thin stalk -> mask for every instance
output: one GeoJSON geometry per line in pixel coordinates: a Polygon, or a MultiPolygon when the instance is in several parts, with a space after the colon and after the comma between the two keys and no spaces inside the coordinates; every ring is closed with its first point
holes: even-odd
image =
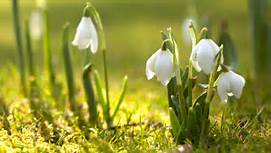
{"type": "Polygon", "coordinates": [[[51,94],[54,95],[54,91],[53,90],[56,82],[55,78],[56,79],[54,70],[53,65],[52,59],[52,55],[50,45],[51,47],[50,40],[49,23],[48,11],[46,9],[43,11],[44,17],[44,36],[43,41],[45,57],[45,67],[48,71],[49,75],[49,79],[51,90],[51,94]]]}
{"type": "MultiPolygon", "coordinates": [[[[98,33],[99,35],[100,44],[100,48],[102,52],[103,59],[104,73],[105,89],[106,93],[107,111],[106,111],[108,116],[110,116],[110,104],[109,87],[108,75],[107,64],[107,58],[106,51],[107,51],[106,47],[106,43],[105,36],[103,28],[101,19],[99,14],[95,7],[90,3],[88,3],[89,8],[90,6],[91,15],[93,15],[94,20],[96,24],[98,33]]],[[[109,117],[108,121],[107,122],[108,127],[112,126],[111,125],[111,117],[109,117]]]]}
{"type": "MultiPolygon", "coordinates": [[[[108,77],[107,64],[106,55],[106,51],[105,49],[101,52],[103,52],[103,58],[104,72],[105,78],[104,76],[105,85],[106,95],[107,107],[107,111],[105,111],[109,114],[107,115],[110,116],[110,105],[109,90],[109,84],[108,77]]],[[[110,127],[111,123],[111,119],[109,116],[108,124],[110,127]]]]}
{"type": "Polygon", "coordinates": [[[74,113],[76,112],[75,95],[75,83],[73,74],[73,70],[72,63],[70,55],[69,40],[69,24],[67,24],[64,26],[63,37],[63,41],[62,39],[63,47],[62,45],[63,49],[64,63],[65,66],[66,78],[68,89],[69,100],[71,109],[74,113]]]}
{"type": "Polygon", "coordinates": [[[188,79],[189,83],[188,81],[188,107],[191,107],[192,105],[192,85],[193,73],[193,69],[192,64],[190,59],[189,62],[189,68],[188,77],[189,75],[188,79]]]}
{"type": "Polygon", "coordinates": [[[16,40],[17,49],[19,57],[19,62],[20,78],[21,89],[23,93],[25,96],[27,95],[26,80],[25,64],[24,57],[22,42],[21,35],[21,31],[20,18],[19,14],[20,14],[18,5],[18,1],[17,0],[13,0],[12,3],[13,10],[14,28],[15,32],[16,40]]]}
{"type": "Polygon", "coordinates": [[[92,126],[95,126],[97,123],[98,114],[97,111],[97,105],[95,100],[93,88],[90,76],[92,69],[92,65],[90,64],[88,64],[84,67],[83,72],[83,84],[86,97],[88,106],[89,116],[89,120],[92,126]]]}
{"type": "Polygon", "coordinates": [[[33,51],[32,46],[30,33],[29,28],[29,22],[27,19],[25,22],[25,29],[26,43],[26,47],[28,59],[28,66],[30,77],[35,77],[34,63],[33,58],[33,51]]]}
{"type": "Polygon", "coordinates": [[[213,89],[214,85],[217,75],[218,72],[217,71],[220,65],[220,62],[223,55],[223,45],[221,45],[220,50],[217,55],[215,65],[216,63],[214,70],[210,74],[207,93],[207,97],[206,98],[204,107],[203,112],[202,124],[201,128],[201,132],[200,139],[202,144],[204,143],[206,136],[208,128],[209,116],[209,107],[213,97],[213,89]]]}

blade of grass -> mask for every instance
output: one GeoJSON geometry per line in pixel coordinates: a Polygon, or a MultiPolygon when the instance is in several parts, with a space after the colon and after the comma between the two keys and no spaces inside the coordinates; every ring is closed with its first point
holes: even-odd
{"type": "Polygon", "coordinates": [[[92,65],[90,64],[88,64],[84,67],[83,72],[83,84],[86,97],[88,106],[89,116],[89,120],[92,126],[95,126],[97,123],[98,116],[97,111],[97,107],[94,95],[94,93],[91,80],[90,78],[90,74],[92,70],[92,65]]]}
{"type": "Polygon", "coordinates": [[[13,0],[12,3],[12,7],[14,23],[14,27],[16,39],[16,43],[17,47],[19,64],[20,78],[20,83],[22,92],[25,96],[27,95],[26,78],[25,64],[23,48],[22,40],[21,35],[21,29],[20,18],[20,14],[18,5],[18,1],[17,0],[13,0]]]}
{"type": "Polygon", "coordinates": [[[112,123],[116,115],[119,110],[120,107],[122,103],[127,89],[128,78],[126,75],[123,80],[123,84],[120,96],[118,100],[118,102],[114,112],[111,118],[112,121],[112,123]]]}
{"type": "Polygon", "coordinates": [[[64,62],[66,77],[67,84],[68,88],[68,94],[71,110],[74,112],[76,112],[75,95],[75,83],[73,73],[72,61],[71,60],[69,44],[69,24],[67,23],[64,27],[63,34],[63,38],[62,42],[64,62]]]}

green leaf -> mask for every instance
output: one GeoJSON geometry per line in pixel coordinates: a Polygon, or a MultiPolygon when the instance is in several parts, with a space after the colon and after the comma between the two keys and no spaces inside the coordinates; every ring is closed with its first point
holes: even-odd
{"type": "Polygon", "coordinates": [[[103,93],[103,89],[101,84],[101,80],[99,72],[96,70],[94,70],[94,77],[96,90],[99,101],[102,107],[104,116],[106,119],[110,117],[109,115],[108,117],[106,110],[107,112],[107,105],[105,101],[105,97],[103,93]]]}
{"type": "Polygon", "coordinates": [[[192,22],[191,22],[189,26],[189,32],[192,43],[192,46],[195,47],[197,42],[197,39],[196,30],[192,22]]]}
{"type": "Polygon", "coordinates": [[[127,89],[128,78],[126,75],[123,80],[123,83],[121,93],[119,98],[118,101],[117,105],[113,114],[111,118],[112,122],[114,118],[119,110],[120,107],[122,102],[123,102],[124,97],[127,89]]]}
{"type": "Polygon", "coordinates": [[[204,29],[203,27],[198,35],[197,40],[198,41],[200,41],[202,39],[207,38],[208,32],[208,30],[205,26],[204,29]]]}
{"type": "Polygon", "coordinates": [[[179,133],[181,129],[181,127],[178,119],[174,111],[170,106],[169,108],[170,122],[171,124],[173,135],[176,141],[179,136],[179,133]]]}
{"type": "Polygon", "coordinates": [[[193,105],[194,109],[196,105],[198,103],[202,105],[204,103],[207,96],[207,92],[205,90],[201,95],[197,97],[193,105]]]}
{"type": "Polygon", "coordinates": [[[83,72],[83,84],[86,97],[88,106],[89,116],[89,120],[91,124],[91,125],[95,126],[97,124],[98,116],[97,109],[97,105],[95,100],[93,88],[92,83],[90,77],[92,66],[91,64],[88,64],[84,67],[83,72]]]}
{"type": "Polygon", "coordinates": [[[198,125],[196,118],[196,114],[193,108],[194,107],[190,107],[188,113],[188,118],[187,131],[190,131],[188,132],[191,137],[190,139],[196,141],[198,141],[200,133],[199,123],[198,125]]]}
{"type": "Polygon", "coordinates": [[[186,66],[184,71],[182,75],[182,85],[186,85],[186,84],[188,77],[189,72],[189,68],[190,67],[186,66]]]}
{"type": "Polygon", "coordinates": [[[21,35],[21,26],[22,28],[20,21],[20,13],[18,4],[18,0],[13,0],[12,3],[13,16],[14,26],[15,33],[16,39],[16,45],[18,53],[18,59],[19,63],[18,64],[20,75],[20,87],[24,96],[27,96],[26,77],[26,72],[24,56],[23,45],[23,43],[21,35]]]}
{"type": "Polygon", "coordinates": [[[76,112],[77,110],[75,100],[76,93],[75,92],[75,84],[73,71],[72,62],[70,54],[70,50],[69,43],[70,45],[69,38],[69,24],[67,24],[64,26],[63,35],[62,46],[64,62],[66,77],[66,81],[68,88],[68,92],[70,105],[73,112],[76,112]]]}

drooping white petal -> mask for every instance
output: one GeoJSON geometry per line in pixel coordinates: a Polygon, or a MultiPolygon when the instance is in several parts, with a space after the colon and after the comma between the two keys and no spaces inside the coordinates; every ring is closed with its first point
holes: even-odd
{"type": "Polygon", "coordinates": [[[202,70],[198,63],[197,58],[197,53],[195,49],[192,49],[192,52],[190,56],[190,60],[192,64],[196,71],[200,72],[202,70]]]}
{"type": "MultiPolygon", "coordinates": [[[[219,52],[219,47],[210,39],[202,39],[195,47],[193,50],[194,50],[195,57],[195,61],[199,62],[198,63],[198,66],[202,69],[205,74],[209,74],[213,69],[214,67],[216,54],[219,52]]],[[[197,69],[196,67],[195,65],[195,69],[197,69]]]]}
{"type": "Polygon", "coordinates": [[[230,77],[231,77],[230,80],[230,84],[231,90],[233,94],[236,98],[240,98],[242,93],[243,88],[245,84],[245,79],[241,76],[231,71],[229,71],[230,77]]]}
{"type": "Polygon", "coordinates": [[[230,85],[229,78],[230,78],[228,74],[226,73],[221,73],[219,77],[217,89],[218,93],[219,96],[222,101],[227,102],[228,100],[228,92],[230,89],[230,85]]]}
{"type": "Polygon", "coordinates": [[[96,53],[98,49],[98,36],[97,31],[93,23],[91,25],[91,38],[90,45],[91,51],[92,53],[96,53]]]}
{"type": "Polygon", "coordinates": [[[239,99],[242,93],[243,88],[245,84],[245,79],[241,76],[231,71],[227,72],[222,72],[224,73],[220,74],[218,84],[218,93],[222,101],[227,102],[228,96],[234,96],[239,99]]]}
{"type": "Polygon", "coordinates": [[[79,49],[85,49],[89,47],[90,47],[92,52],[95,54],[98,48],[98,37],[96,29],[90,17],[82,17],[82,18],[77,28],[76,33],[74,39],[72,43],[74,46],[78,46],[79,49]]]}
{"type": "Polygon", "coordinates": [[[146,65],[146,75],[148,80],[152,79],[154,76],[155,75],[154,68],[157,55],[161,52],[161,49],[160,49],[157,51],[147,60],[146,65]]]}
{"type": "Polygon", "coordinates": [[[170,79],[173,77],[174,73],[173,57],[172,53],[168,50],[167,51],[163,51],[159,52],[159,53],[156,58],[155,65],[155,74],[158,80],[165,86],[169,83],[170,79]]]}
{"type": "Polygon", "coordinates": [[[37,10],[37,11],[32,12],[30,17],[29,26],[31,37],[35,40],[37,40],[41,38],[43,31],[43,21],[41,11],[37,10]]]}

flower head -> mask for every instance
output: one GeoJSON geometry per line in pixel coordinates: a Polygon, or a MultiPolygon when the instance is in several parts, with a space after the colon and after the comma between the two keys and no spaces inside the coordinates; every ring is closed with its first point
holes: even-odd
{"type": "Polygon", "coordinates": [[[158,81],[159,81],[165,86],[169,83],[170,79],[174,76],[174,70],[173,59],[173,55],[168,49],[164,49],[162,48],[157,51],[147,60],[146,65],[146,75],[148,80],[152,79],[155,75],[157,77],[158,81]]]}
{"type": "Polygon", "coordinates": [[[218,46],[213,40],[209,39],[201,39],[198,44],[192,49],[192,53],[191,54],[190,59],[194,68],[199,72],[202,70],[205,74],[209,74],[213,69],[215,66],[215,62],[216,56],[219,51],[219,47],[218,46]]]}
{"type": "Polygon", "coordinates": [[[237,74],[232,71],[227,71],[229,72],[224,72],[221,74],[220,75],[218,79],[218,84],[217,91],[218,89],[218,94],[220,97],[222,101],[227,102],[228,100],[228,96],[234,96],[239,99],[242,93],[243,88],[245,84],[245,79],[241,76],[237,74]]]}
{"type": "Polygon", "coordinates": [[[32,12],[30,17],[29,26],[30,31],[32,38],[36,40],[40,39],[43,33],[43,18],[40,10],[35,10],[37,11],[32,12]]]}
{"type": "Polygon", "coordinates": [[[84,15],[81,20],[77,28],[76,33],[74,39],[72,43],[74,46],[78,46],[78,47],[80,50],[89,48],[89,46],[92,53],[96,53],[98,48],[98,36],[97,31],[91,18],[88,6],[87,6],[84,11],[84,15]]]}

